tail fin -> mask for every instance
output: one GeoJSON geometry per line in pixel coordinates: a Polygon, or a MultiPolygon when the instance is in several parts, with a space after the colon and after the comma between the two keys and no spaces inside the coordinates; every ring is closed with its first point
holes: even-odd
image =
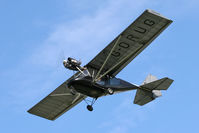
{"type": "Polygon", "coordinates": [[[141,88],[137,89],[136,95],[134,101],[135,104],[142,105],[146,104],[150,102],[156,98],[162,96],[160,89],[161,90],[167,90],[171,84],[172,84],[173,80],[166,77],[158,80],[157,79],[155,76],[150,75],[149,74],[143,83],[140,87],[141,88]]]}
{"type": "Polygon", "coordinates": [[[154,81],[158,80],[158,78],[150,74],[149,74],[146,78],[142,84],[143,85],[154,81]]]}

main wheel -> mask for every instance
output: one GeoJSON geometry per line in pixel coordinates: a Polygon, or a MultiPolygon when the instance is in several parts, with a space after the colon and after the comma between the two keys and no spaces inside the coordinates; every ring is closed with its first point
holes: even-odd
{"type": "Polygon", "coordinates": [[[90,111],[93,111],[93,107],[91,105],[87,105],[87,109],[90,111]]]}
{"type": "Polygon", "coordinates": [[[109,95],[110,95],[114,94],[114,90],[110,88],[107,89],[109,95]]]}

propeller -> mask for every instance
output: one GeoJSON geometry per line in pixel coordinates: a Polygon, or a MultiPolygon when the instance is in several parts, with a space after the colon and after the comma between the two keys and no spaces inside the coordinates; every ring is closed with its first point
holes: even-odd
{"type": "Polygon", "coordinates": [[[56,68],[58,69],[62,69],[63,67],[63,65],[62,65],[64,61],[67,61],[65,54],[65,53],[62,49],[58,55],[57,54],[56,68]]]}

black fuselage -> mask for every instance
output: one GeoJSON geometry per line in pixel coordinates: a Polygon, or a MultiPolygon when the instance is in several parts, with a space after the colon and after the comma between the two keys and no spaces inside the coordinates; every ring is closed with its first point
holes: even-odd
{"type": "Polygon", "coordinates": [[[129,83],[123,80],[116,78],[108,78],[97,82],[93,82],[93,78],[89,76],[80,76],[75,78],[70,81],[69,80],[68,86],[71,87],[71,86],[78,92],[87,96],[94,97],[92,98],[97,98],[106,95],[110,94],[109,93],[107,90],[110,88],[111,89],[115,92],[114,93],[130,90],[137,89],[137,86],[129,83]]]}

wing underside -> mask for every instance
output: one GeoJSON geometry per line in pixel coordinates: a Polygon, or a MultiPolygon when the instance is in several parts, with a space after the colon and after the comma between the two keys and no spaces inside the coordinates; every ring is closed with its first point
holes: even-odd
{"type": "Polygon", "coordinates": [[[151,10],[147,10],[139,17],[117,37],[105,48],[92,60],[86,65],[90,72],[94,72],[96,74],[100,71],[99,75],[103,75],[103,74],[111,76],[115,76],[116,75],[130,62],[140,53],[158,36],[172,21],[151,10]]]}
{"type": "Polygon", "coordinates": [[[66,84],[66,82],[65,82],[61,85],[46,97],[33,107],[29,110],[28,111],[29,113],[45,118],[50,120],[54,120],[67,111],[82,101],[86,96],[82,95],[78,93],[74,95],[71,94],[69,89],[66,84]]]}

